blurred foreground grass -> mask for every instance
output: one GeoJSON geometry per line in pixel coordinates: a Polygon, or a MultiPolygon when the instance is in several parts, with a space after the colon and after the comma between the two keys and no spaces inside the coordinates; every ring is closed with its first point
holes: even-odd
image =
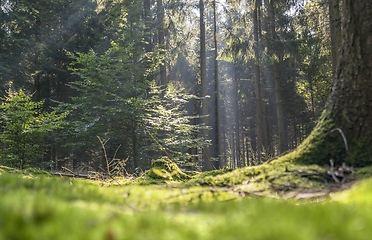
{"type": "Polygon", "coordinates": [[[102,183],[92,181],[42,176],[36,177],[14,173],[3,172],[0,176],[0,240],[17,239],[134,239],[188,239],[192,240],[199,239],[287,239],[372,239],[372,179],[364,180],[354,185],[352,189],[339,193],[332,194],[332,198],[322,202],[312,201],[281,200],[268,198],[250,197],[242,197],[221,188],[199,186],[184,188],[176,184],[139,186],[141,185],[107,186],[102,183]]]}

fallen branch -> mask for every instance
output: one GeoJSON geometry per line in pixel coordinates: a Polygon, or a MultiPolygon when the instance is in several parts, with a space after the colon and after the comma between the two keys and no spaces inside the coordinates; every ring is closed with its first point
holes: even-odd
{"type": "MultiPolygon", "coordinates": [[[[91,179],[95,179],[97,178],[96,175],[84,174],[77,174],[67,173],[51,172],[47,172],[50,174],[54,176],[68,177],[73,178],[80,178],[91,179]]],[[[107,176],[103,176],[104,178],[108,178],[107,176]]]]}
{"type": "Polygon", "coordinates": [[[78,175],[76,173],[71,170],[67,168],[62,166],[61,168],[66,171],[69,172],[74,175],[78,175]]]}

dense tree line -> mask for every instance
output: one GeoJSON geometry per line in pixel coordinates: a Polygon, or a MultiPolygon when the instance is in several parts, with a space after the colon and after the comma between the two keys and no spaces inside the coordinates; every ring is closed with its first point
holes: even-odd
{"type": "MultiPolygon", "coordinates": [[[[107,140],[106,152],[118,159],[126,160],[126,168],[132,172],[148,168],[152,160],[166,155],[165,151],[184,168],[208,170],[212,168],[238,167],[263,163],[276,155],[297,147],[311,132],[322,112],[333,82],[333,78],[341,36],[339,30],[340,14],[338,1],[314,0],[308,2],[281,0],[250,1],[122,0],[95,1],[91,0],[68,1],[64,0],[1,0],[0,33],[0,76],[2,97],[22,89],[36,102],[44,101],[40,109],[47,112],[57,111],[70,113],[64,120],[63,127],[43,136],[46,153],[29,160],[29,164],[44,168],[60,169],[64,165],[76,170],[84,168],[99,170],[105,168],[104,153],[98,137],[107,140]]],[[[2,163],[9,160],[6,142],[2,140],[2,163]]],[[[2,121],[2,133],[6,130],[6,121],[2,121]]]]}

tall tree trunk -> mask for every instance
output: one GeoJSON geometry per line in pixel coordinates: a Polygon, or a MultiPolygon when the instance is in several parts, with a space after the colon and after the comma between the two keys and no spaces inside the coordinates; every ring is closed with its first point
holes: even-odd
{"type": "Polygon", "coordinates": [[[222,146],[222,138],[221,134],[222,128],[221,124],[220,107],[221,109],[220,102],[219,80],[218,71],[218,52],[217,31],[217,25],[216,4],[216,0],[214,0],[213,3],[213,13],[214,19],[213,17],[214,35],[213,34],[214,42],[214,70],[215,92],[214,90],[215,98],[215,109],[216,127],[215,131],[216,137],[216,155],[218,159],[218,167],[223,167],[222,160],[221,152],[222,146]]]}
{"type": "MultiPolygon", "coordinates": [[[[157,0],[157,5],[158,25],[158,37],[160,52],[160,56],[163,57],[164,57],[165,49],[165,44],[164,37],[165,39],[164,19],[164,10],[163,1],[161,0],[157,0]]],[[[160,84],[164,86],[165,85],[167,84],[166,73],[166,63],[164,59],[160,61],[160,84]]]]}
{"type": "Polygon", "coordinates": [[[232,160],[232,168],[235,169],[236,167],[236,152],[235,131],[232,131],[231,138],[231,144],[232,160]]]}
{"type": "Polygon", "coordinates": [[[253,118],[250,121],[250,143],[249,150],[251,153],[251,158],[250,165],[257,165],[257,151],[256,142],[256,131],[253,130],[256,129],[255,122],[253,118]]]}
{"type": "MultiPolygon", "coordinates": [[[[154,50],[153,49],[152,43],[153,31],[151,30],[153,22],[152,24],[151,4],[151,0],[144,0],[143,16],[144,22],[145,33],[144,40],[145,40],[144,47],[146,53],[150,53],[154,50]]],[[[149,56],[148,56],[146,60],[147,62],[148,63],[144,66],[148,69],[152,68],[151,67],[152,62],[149,56]]],[[[155,78],[154,77],[153,73],[148,73],[146,77],[146,79],[149,83],[151,81],[155,78]]],[[[151,89],[148,86],[147,91],[147,95],[149,95],[151,89]]]]}
{"type": "Polygon", "coordinates": [[[150,52],[152,51],[151,38],[151,31],[149,31],[151,27],[151,4],[150,0],[144,0],[144,8],[143,15],[145,23],[145,29],[146,33],[145,38],[145,49],[146,53],[150,52]]]}
{"type": "Polygon", "coordinates": [[[318,124],[309,137],[302,143],[303,149],[297,155],[296,161],[306,163],[329,164],[330,158],[333,158],[337,165],[343,162],[356,166],[361,166],[372,165],[372,124],[372,43],[372,2],[360,0],[344,0],[343,13],[343,30],[341,50],[341,54],[335,77],[332,91],[327,102],[325,110],[318,124]],[[345,135],[345,140],[342,136],[341,131],[345,135]]]}
{"type": "MultiPolygon", "coordinates": [[[[283,109],[282,103],[281,88],[281,82],[279,68],[279,63],[282,58],[280,50],[276,50],[273,52],[278,60],[274,60],[273,65],[275,84],[276,106],[277,110],[278,128],[279,147],[278,150],[280,154],[286,150],[285,139],[285,135],[283,109]]],[[[276,33],[275,26],[275,16],[274,11],[273,0],[270,0],[268,6],[268,11],[270,31],[270,36],[272,43],[276,49],[280,46],[275,42],[278,40],[276,33]]]]}
{"type": "Polygon", "coordinates": [[[256,103],[256,115],[257,139],[258,161],[261,162],[261,156],[263,143],[262,138],[263,140],[262,119],[262,100],[260,69],[259,62],[260,60],[258,30],[258,0],[255,1],[255,6],[253,14],[254,35],[255,45],[255,81],[256,103]]]}
{"type": "Polygon", "coordinates": [[[331,42],[332,64],[333,74],[335,74],[337,65],[337,63],[339,56],[339,50],[341,43],[341,26],[340,7],[340,3],[339,5],[340,0],[328,0],[329,8],[329,20],[330,30],[331,42]]]}
{"type": "MultiPolygon", "coordinates": [[[[263,148],[265,155],[265,160],[270,155],[269,136],[267,122],[267,116],[266,105],[267,99],[265,99],[265,89],[266,89],[265,85],[265,81],[263,68],[264,67],[260,66],[261,87],[261,91],[262,105],[261,103],[262,109],[262,136],[263,134],[262,140],[263,148]]],[[[260,2],[257,6],[257,10],[258,30],[258,41],[261,42],[262,38],[262,30],[261,26],[262,26],[261,20],[262,16],[261,8],[261,4],[260,2]]],[[[260,49],[259,49],[261,53],[261,47],[259,44],[260,49]]]]}
{"type": "MultiPolygon", "coordinates": [[[[232,105],[233,103],[234,120],[235,128],[233,128],[234,132],[236,133],[235,138],[236,142],[236,146],[233,150],[235,151],[236,148],[240,148],[240,127],[239,100],[239,90],[238,92],[239,86],[239,79],[240,77],[238,73],[238,69],[236,69],[234,70],[233,89],[233,98],[232,105]]],[[[237,161],[239,165],[240,155],[237,155],[237,161]]]]}
{"type": "Polygon", "coordinates": [[[219,113],[221,122],[220,123],[220,130],[221,128],[220,137],[221,140],[220,145],[221,146],[220,151],[221,156],[220,160],[222,160],[222,162],[220,162],[220,167],[222,168],[227,166],[227,149],[228,149],[227,145],[226,132],[227,132],[226,125],[226,111],[225,104],[223,100],[220,100],[220,108],[219,113]]]}
{"type": "MultiPolygon", "coordinates": [[[[208,100],[206,97],[208,94],[208,86],[206,72],[206,50],[205,33],[204,10],[204,4],[203,0],[199,0],[200,20],[200,67],[202,94],[202,108],[203,122],[205,126],[208,126],[208,100]]],[[[204,149],[207,156],[204,156],[203,167],[203,171],[209,170],[213,170],[210,167],[209,163],[207,158],[209,157],[209,147],[205,145],[204,149]]],[[[208,139],[208,129],[204,129],[203,132],[204,138],[208,139]]]]}
{"type": "Polygon", "coordinates": [[[133,169],[135,169],[137,168],[139,164],[138,163],[138,135],[137,131],[138,125],[135,118],[133,116],[132,119],[133,124],[131,128],[132,130],[131,136],[132,144],[132,153],[133,165],[133,169]]]}

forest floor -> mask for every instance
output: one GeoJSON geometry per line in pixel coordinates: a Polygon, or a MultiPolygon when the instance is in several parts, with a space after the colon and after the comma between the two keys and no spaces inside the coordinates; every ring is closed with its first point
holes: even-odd
{"type": "Polygon", "coordinates": [[[0,165],[0,240],[11,239],[182,239],[275,239],[370,239],[372,231],[372,167],[352,170],[346,166],[322,167],[316,165],[306,166],[279,163],[275,162],[258,166],[241,168],[235,170],[225,169],[202,173],[188,172],[178,172],[178,168],[169,162],[165,162],[167,166],[155,165],[140,178],[116,178],[109,180],[93,180],[56,176],[52,176],[48,173],[31,169],[22,171],[6,167],[0,165]]]}

